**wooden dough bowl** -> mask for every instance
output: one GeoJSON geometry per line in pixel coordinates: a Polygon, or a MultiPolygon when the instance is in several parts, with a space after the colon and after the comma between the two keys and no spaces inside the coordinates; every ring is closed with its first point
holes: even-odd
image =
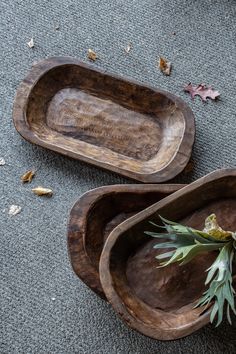
{"type": "Polygon", "coordinates": [[[93,65],[84,64],[77,60],[69,57],[58,57],[44,60],[34,65],[18,89],[14,105],[13,116],[16,129],[24,138],[31,142],[60,153],[71,157],[146,183],[155,183],[169,180],[181,172],[186,165],[190,157],[195,134],[195,127],[193,114],[189,107],[179,98],[167,92],[110,74],[101,69],[95,69],[93,65]]]}
{"type": "Polygon", "coordinates": [[[116,185],[101,187],[97,188],[86,193],[75,203],[70,213],[68,225],[68,249],[72,267],[81,280],[86,284],[101,297],[105,298],[103,290],[101,286],[99,275],[99,261],[103,246],[109,234],[119,223],[163,198],[180,189],[183,185],[172,184],[172,185],[165,184],[161,185],[130,185],[116,185]]]}
{"type": "Polygon", "coordinates": [[[100,261],[100,279],[107,298],[123,321],[132,328],[150,337],[161,340],[167,340],[176,339],[191,334],[209,322],[210,307],[203,312],[203,308],[192,309],[205,289],[204,284],[206,276],[205,271],[212,263],[217,253],[204,253],[186,265],[181,267],[177,264],[164,268],[157,268],[158,263],[155,257],[158,251],[152,248],[159,241],[144,234],[144,231],[152,230],[152,226],[149,221],[159,222],[158,214],[172,221],[179,221],[185,224],[199,229],[203,228],[205,218],[212,213],[216,213],[220,225],[227,230],[236,230],[236,170],[220,170],[210,174],[183,188],[130,218],[115,228],[109,236],[104,246],[100,261]]]}

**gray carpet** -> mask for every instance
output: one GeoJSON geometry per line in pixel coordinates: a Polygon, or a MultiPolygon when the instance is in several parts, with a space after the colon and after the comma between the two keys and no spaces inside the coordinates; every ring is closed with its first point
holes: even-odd
{"type": "Polygon", "coordinates": [[[86,61],[86,50],[91,47],[100,55],[96,65],[118,74],[131,77],[145,83],[168,90],[186,100],[192,108],[196,117],[197,136],[193,154],[195,165],[194,172],[180,176],[174,181],[189,182],[219,167],[236,166],[236,139],[235,135],[236,113],[236,38],[236,0],[129,0],[108,1],[98,0],[83,0],[79,1],[65,0],[1,0],[0,7],[1,58],[0,63],[1,125],[0,156],[6,160],[6,166],[0,166],[0,207],[1,245],[0,250],[1,266],[0,303],[1,307],[0,354],[54,354],[93,353],[100,354],[213,353],[235,353],[235,333],[236,323],[231,327],[225,323],[216,329],[209,325],[187,338],[172,342],[154,341],[128,329],[114,314],[110,306],[98,298],[73,274],[67,255],[66,226],[69,210],[77,198],[88,189],[108,184],[131,182],[121,177],[66,158],[27,143],[15,131],[11,118],[13,99],[18,85],[33,62],[48,56],[70,55],[86,61]],[[212,84],[221,93],[221,101],[204,104],[197,98],[194,102],[183,92],[182,87],[187,82],[212,84]],[[171,77],[164,77],[156,67],[157,55],[167,56],[174,64],[171,77]],[[56,194],[50,199],[39,199],[31,193],[31,187],[42,183],[53,188],[56,194]],[[31,185],[21,185],[19,176],[29,168],[38,168],[37,176],[31,185]],[[12,203],[22,206],[22,212],[11,219],[6,211],[12,203]],[[123,49],[131,41],[134,49],[127,55],[123,49]],[[36,48],[30,50],[26,44],[33,36],[36,48]]]}

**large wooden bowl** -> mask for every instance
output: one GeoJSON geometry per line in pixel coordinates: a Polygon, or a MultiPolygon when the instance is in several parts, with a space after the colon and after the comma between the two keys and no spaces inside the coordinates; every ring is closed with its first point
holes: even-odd
{"type": "Polygon", "coordinates": [[[125,221],[114,229],[105,243],[100,261],[100,279],[107,298],[123,321],[132,328],[146,335],[156,339],[165,340],[176,339],[190,334],[209,322],[210,309],[203,310],[202,308],[192,309],[204,291],[205,271],[213,261],[216,254],[212,253],[203,254],[186,265],[181,267],[177,264],[164,268],[156,268],[158,264],[155,258],[157,251],[152,248],[158,241],[145,235],[144,231],[153,229],[148,221],[160,222],[158,214],[170,220],[177,221],[196,228],[203,229],[205,217],[214,212],[217,216],[220,224],[226,230],[236,230],[236,170],[218,170],[183,188],[125,221]]]}
{"type": "Polygon", "coordinates": [[[171,179],[183,170],[190,157],[195,134],[194,116],[190,108],[179,98],[170,93],[122,78],[69,57],[59,57],[44,60],[35,65],[28,74],[18,89],[14,104],[13,117],[16,129],[24,138],[33,143],[60,153],[118,173],[125,176],[147,183],[163,182],[171,179]]]}
{"type": "Polygon", "coordinates": [[[99,274],[99,263],[100,257],[105,241],[112,230],[120,223],[135,214],[149,206],[183,187],[184,185],[176,184],[148,185],[128,185],[116,185],[100,187],[86,193],[76,202],[71,210],[68,225],[68,250],[72,266],[75,272],[82,281],[101,297],[105,297],[100,281],[99,274]]]}

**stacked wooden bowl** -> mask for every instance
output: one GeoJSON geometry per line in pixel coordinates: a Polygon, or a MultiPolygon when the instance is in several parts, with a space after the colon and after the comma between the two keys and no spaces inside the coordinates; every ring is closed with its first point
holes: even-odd
{"type": "Polygon", "coordinates": [[[156,252],[152,246],[157,242],[143,233],[151,228],[149,221],[160,223],[158,215],[162,215],[168,219],[178,221],[195,228],[202,229],[205,218],[213,211],[217,214],[220,223],[226,229],[236,229],[236,170],[220,170],[212,173],[187,186],[170,184],[156,185],[118,185],[98,188],[84,194],[75,204],[71,211],[68,227],[68,244],[71,261],[75,273],[96,293],[101,297],[109,301],[118,315],[127,325],[143,334],[159,340],[168,340],[180,338],[190,334],[209,322],[210,309],[193,308],[204,290],[205,271],[214,260],[215,254],[203,254],[184,266],[174,265],[164,268],[157,268],[156,252]]]}

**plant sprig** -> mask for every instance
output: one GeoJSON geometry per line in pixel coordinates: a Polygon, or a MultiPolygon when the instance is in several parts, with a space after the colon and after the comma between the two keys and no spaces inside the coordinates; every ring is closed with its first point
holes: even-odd
{"type": "Polygon", "coordinates": [[[177,262],[183,265],[190,261],[202,252],[219,251],[219,254],[211,266],[206,270],[207,274],[205,285],[208,285],[208,289],[204,293],[195,307],[208,305],[213,302],[210,319],[211,323],[217,318],[216,327],[222,322],[224,307],[226,304],[227,314],[227,319],[231,325],[230,310],[236,315],[236,310],[234,300],[235,291],[232,285],[232,266],[236,251],[236,234],[232,232],[223,230],[218,224],[216,220],[216,216],[212,213],[205,221],[205,228],[201,231],[168,220],[160,217],[164,226],[159,226],[152,222],[151,224],[160,228],[164,228],[163,232],[144,232],[150,236],[166,240],[156,244],[153,248],[160,249],[171,249],[155,257],[160,261],[160,268],[177,262]]]}

